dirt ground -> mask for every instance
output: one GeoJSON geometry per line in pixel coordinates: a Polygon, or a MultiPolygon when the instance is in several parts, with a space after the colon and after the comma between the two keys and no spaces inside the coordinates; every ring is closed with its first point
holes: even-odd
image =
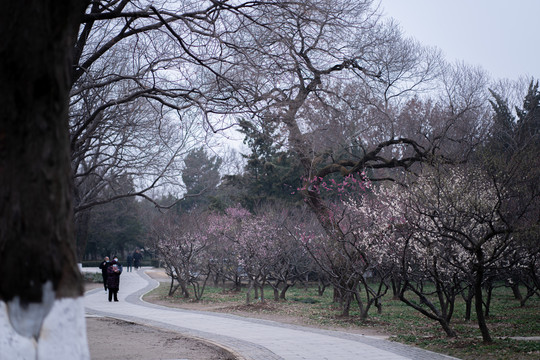
{"type": "Polygon", "coordinates": [[[234,356],[219,347],[194,339],[185,337],[174,332],[165,331],[151,327],[104,317],[87,317],[87,333],[91,359],[140,360],[176,359],[197,360],[235,360],[234,356]]]}

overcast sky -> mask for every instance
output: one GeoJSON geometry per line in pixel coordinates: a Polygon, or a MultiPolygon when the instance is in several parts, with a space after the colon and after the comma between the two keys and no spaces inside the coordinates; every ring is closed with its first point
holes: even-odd
{"type": "Polygon", "coordinates": [[[461,61],[471,65],[478,65],[488,71],[493,79],[507,78],[515,80],[521,75],[540,79],[540,0],[380,0],[382,9],[385,14],[397,20],[405,34],[411,36],[424,44],[439,47],[450,62],[461,61]]]}

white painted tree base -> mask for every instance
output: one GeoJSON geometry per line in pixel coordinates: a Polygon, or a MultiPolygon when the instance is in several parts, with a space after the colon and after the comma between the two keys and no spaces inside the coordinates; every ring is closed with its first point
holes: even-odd
{"type": "MultiPolygon", "coordinates": [[[[8,310],[8,306],[4,301],[0,301],[0,359],[36,360],[80,359],[90,360],[86,332],[86,326],[83,297],[75,299],[71,298],[55,299],[50,310],[44,319],[37,339],[32,336],[22,335],[12,326],[8,310]]],[[[26,322],[38,325],[42,320],[31,311],[26,313],[26,322]]],[[[8,305],[18,307],[18,302],[12,301],[8,305]]],[[[38,307],[46,305],[36,304],[31,304],[38,307]]]]}

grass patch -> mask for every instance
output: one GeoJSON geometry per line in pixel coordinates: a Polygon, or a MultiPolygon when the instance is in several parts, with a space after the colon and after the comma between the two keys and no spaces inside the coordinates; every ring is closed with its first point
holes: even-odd
{"type": "MultiPolygon", "coordinates": [[[[511,290],[503,287],[494,290],[490,314],[487,320],[490,332],[494,340],[493,344],[486,345],[481,342],[481,335],[473,315],[471,321],[464,321],[465,305],[461,299],[456,302],[455,313],[451,324],[458,334],[456,339],[447,338],[438,323],[428,319],[400,301],[394,299],[389,295],[382,299],[383,311],[379,315],[373,307],[368,320],[362,321],[355,305],[351,307],[350,317],[345,318],[340,316],[340,306],[334,303],[331,288],[322,296],[318,295],[316,286],[310,287],[296,286],[287,291],[287,300],[273,302],[273,291],[269,288],[265,289],[266,305],[256,301],[247,306],[245,288],[240,293],[219,287],[208,286],[202,300],[197,304],[203,308],[207,307],[213,311],[252,313],[254,316],[267,315],[299,319],[299,322],[307,325],[347,329],[355,328],[360,329],[370,328],[381,333],[391,334],[393,340],[464,359],[512,359],[535,360],[540,359],[540,341],[519,341],[507,337],[523,337],[540,336],[540,299],[536,297],[530,299],[525,307],[520,307],[518,301],[513,299],[511,290]]],[[[193,299],[185,299],[177,295],[169,297],[166,282],[153,291],[150,296],[180,307],[192,303],[193,299]]]]}
{"type": "Polygon", "coordinates": [[[460,337],[453,339],[434,337],[418,338],[413,336],[401,335],[397,335],[396,340],[403,343],[419,347],[436,352],[442,353],[466,360],[506,360],[523,359],[521,360],[538,359],[540,356],[540,342],[536,341],[521,341],[510,339],[498,339],[491,344],[483,344],[481,339],[460,337]]]}

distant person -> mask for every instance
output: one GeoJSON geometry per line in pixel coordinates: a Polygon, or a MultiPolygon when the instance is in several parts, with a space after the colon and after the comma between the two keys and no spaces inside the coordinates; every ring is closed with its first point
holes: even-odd
{"type": "Polygon", "coordinates": [[[127,263],[127,271],[130,272],[132,271],[133,259],[133,258],[132,254],[128,254],[127,257],[126,261],[127,263]]]}
{"type": "Polygon", "coordinates": [[[138,249],[133,253],[134,265],[135,269],[137,269],[140,267],[140,263],[143,257],[139,249],[138,249]]]}
{"type": "Polygon", "coordinates": [[[115,302],[119,301],[117,296],[119,289],[120,276],[122,272],[122,266],[119,262],[117,257],[114,257],[113,260],[107,270],[108,274],[107,279],[107,283],[109,292],[108,299],[110,303],[113,299],[113,297],[115,302]]]}
{"type": "Polygon", "coordinates": [[[108,274],[107,270],[111,263],[109,257],[106,256],[103,261],[103,262],[100,263],[99,268],[101,269],[102,273],[103,282],[104,286],[105,292],[107,291],[107,278],[108,274]]]}

